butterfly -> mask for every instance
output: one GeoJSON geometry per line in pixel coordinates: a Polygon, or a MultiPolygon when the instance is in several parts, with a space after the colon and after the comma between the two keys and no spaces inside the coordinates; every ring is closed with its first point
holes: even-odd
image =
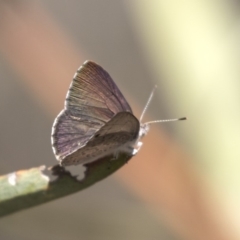
{"type": "MultiPolygon", "coordinates": [[[[154,122],[171,121],[173,120],[160,120],[144,123],[142,123],[134,116],[131,108],[121,92],[108,73],[99,65],[91,61],[85,61],[83,65],[78,69],[74,76],[65,100],[65,107],[56,118],[53,125],[51,138],[53,151],[58,161],[63,166],[91,163],[105,156],[112,155],[117,159],[119,153],[123,152],[131,156],[135,155],[142,146],[141,138],[146,135],[149,130],[149,124],[154,122]]],[[[152,97],[153,91],[142,114],[142,117],[152,97]]],[[[185,118],[181,118],[176,120],[185,120],[185,118]]]]}

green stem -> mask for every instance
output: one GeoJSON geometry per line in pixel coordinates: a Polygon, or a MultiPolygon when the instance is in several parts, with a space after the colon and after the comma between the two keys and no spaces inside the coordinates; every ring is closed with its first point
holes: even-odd
{"type": "Polygon", "coordinates": [[[57,179],[52,181],[50,179],[43,171],[47,167],[43,166],[26,170],[22,170],[2,176],[0,178],[0,217],[8,215],[18,211],[45,203],[53,200],[82,190],[107,177],[124,165],[131,157],[124,154],[120,154],[118,160],[109,160],[113,157],[107,157],[87,165],[84,178],[77,181],[77,177],[73,176],[63,168],[57,165],[46,171],[53,176],[57,176],[57,179]]]}

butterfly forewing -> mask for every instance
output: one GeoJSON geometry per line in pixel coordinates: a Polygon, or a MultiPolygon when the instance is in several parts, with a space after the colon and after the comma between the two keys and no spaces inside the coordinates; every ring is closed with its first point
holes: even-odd
{"type": "Polygon", "coordinates": [[[104,156],[110,155],[110,154],[114,155],[118,152],[122,150],[123,151],[131,150],[132,145],[133,145],[138,137],[139,130],[140,126],[138,119],[132,114],[128,112],[121,112],[116,115],[99,130],[95,134],[87,143],[84,147],[79,149],[62,160],[61,163],[64,166],[82,164],[89,163],[94,161],[104,156]]]}
{"type": "Polygon", "coordinates": [[[94,135],[94,134],[119,112],[132,112],[130,107],[120,91],[108,73],[101,67],[95,63],[87,60],[77,71],[71,84],[65,101],[65,108],[58,116],[55,120],[52,131],[52,143],[54,152],[57,158],[61,161],[67,156],[71,154],[86,145],[86,144],[94,135]]]}
{"type": "Polygon", "coordinates": [[[86,110],[91,116],[92,112],[92,109],[87,107],[106,109],[111,112],[112,116],[119,112],[124,111],[132,112],[131,108],[118,88],[110,76],[102,67],[91,61],[87,61],[80,67],[75,75],[72,83],[69,90],[65,104],[67,109],[81,109],[81,107],[87,106],[86,110]]]}

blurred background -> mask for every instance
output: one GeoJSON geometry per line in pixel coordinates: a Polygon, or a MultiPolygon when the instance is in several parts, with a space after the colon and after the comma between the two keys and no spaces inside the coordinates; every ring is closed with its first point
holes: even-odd
{"type": "Polygon", "coordinates": [[[63,107],[65,96],[75,71],[87,59],[95,61],[108,71],[129,102],[138,118],[155,83],[158,88],[144,120],[166,119],[187,116],[189,121],[152,125],[149,134],[145,137],[142,149],[130,162],[111,177],[81,192],[50,203],[11,215],[0,220],[0,239],[6,240],[51,239],[84,239],[88,240],[99,239],[177,240],[182,239],[240,239],[240,114],[239,21],[239,2],[226,0],[146,1],[142,0],[118,1],[103,0],[73,1],[0,1],[0,8],[0,150],[0,174],[6,174],[13,171],[44,165],[51,166],[57,164],[50,145],[51,127],[55,117],[63,107]]]}

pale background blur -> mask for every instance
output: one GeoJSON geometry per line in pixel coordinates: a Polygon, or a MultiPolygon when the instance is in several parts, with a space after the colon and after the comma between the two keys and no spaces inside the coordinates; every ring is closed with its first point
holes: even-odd
{"type": "Polygon", "coordinates": [[[240,107],[239,10],[238,1],[194,0],[179,1],[175,0],[129,1],[92,0],[84,1],[0,1],[0,133],[0,175],[21,169],[26,169],[44,164],[49,166],[57,164],[52,152],[50,141],[51,126],[55,117],[62,108],[68,87],[77,68],[87,59],[95,61],[107,70],[127,98],[138,118],[154,85],[159,85],[145,120],[161,119],[188,116],[188,121],[184,122],[163,124],[152,126],[141,150],[133,159],[116,174],[84,191],[47,204],[20,212],[0,220],[0,240],[57,239],[117,239],[160,240],[196,239],[240,239],[240,107]]]}

